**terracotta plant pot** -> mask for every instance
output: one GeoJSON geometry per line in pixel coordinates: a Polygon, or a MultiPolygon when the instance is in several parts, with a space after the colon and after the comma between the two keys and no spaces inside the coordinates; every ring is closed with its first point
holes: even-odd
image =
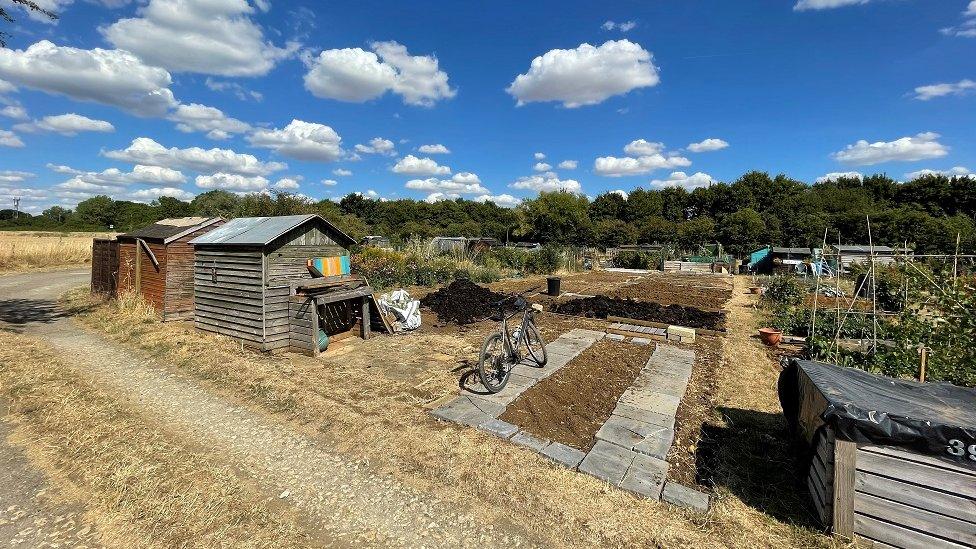
{"type": "Polygon", "coordinates": [[[776,346],[782,341],[782,331],[774,328],[763,328],[758,331],[763,343],[768,346],[776,346]]]}

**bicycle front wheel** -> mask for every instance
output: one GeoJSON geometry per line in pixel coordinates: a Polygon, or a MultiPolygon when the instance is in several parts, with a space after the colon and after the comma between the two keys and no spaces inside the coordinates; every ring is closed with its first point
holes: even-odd
{"type": "Polygon", "coordinates": [[[533,322],[527,322],[523,329],[526,346],[531,357],[540,366],[545,366],[547,359],[546,344],[537,328],[533,322]]]}
{"type": "Polygon", "coordinates": [[[513,365],[506,350],[502,334],[496,333],[491,335],[485,340],[478,363],[478,372],[483,385],[490,393],[496,393],[502,390],[508,382],[513,365]]]}

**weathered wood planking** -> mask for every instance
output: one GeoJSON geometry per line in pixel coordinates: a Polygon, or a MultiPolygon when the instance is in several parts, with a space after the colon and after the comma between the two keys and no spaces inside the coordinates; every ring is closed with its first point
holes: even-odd
{"type": "Polygon", "coordinates": [[[264,259],[260,248],[235,248],[228,253],[229,261],[225,261],[221,254],[199,246],[195,252],[194,272],[194,323],[197,328],[219,333],[238,339],[250,346],[264,350],[265,340],[264,323],[265,289],[261,275],[264,259]],[[239,277],[235,274],[241,272],[242,267],[249,267],[259,274],[255,277],[239,277]]]}
{"type": "Polygon", "coordinates": [[[117,286],[119,263],[119,244],[117,240],[111,239],[95,238],[92,245],[92,265],[91,288],[92,293],[115,295],[117,286]]]}

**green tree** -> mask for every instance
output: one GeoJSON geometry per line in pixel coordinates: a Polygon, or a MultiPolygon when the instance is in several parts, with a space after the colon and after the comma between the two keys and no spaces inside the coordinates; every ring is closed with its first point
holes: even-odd
{"type": "Polygon", "coordinates": [[[548,243],[581,245],[589,241],[592,227],[588,212],[588,201],[585,196],[563,191],[541,192],[537,198],[524,201],[519,207],[530,230],[527,236],[531,239],[548,243]]]}
{"type": "Polygon", "coordinates": [[[80,202],[75,209],[75,218],[81,223],[85,225],[102,229],[107,229],[115,223],[115,202],[109,197],[105,195],[98,195],[80,202]]]}
{"type": "Polygon", "coordinates": [[[206,217],[218,217],[229,218],[234,217],[240,206],[241,198],[237,195],[228,191],[218,189],[209,191],[196,196],[189,204],[194,215],[206,217]]]}
{"type": "Polygon", "coordinates": [[[639,234],[633,224],[629,224],[619,219],[602,219],[593,223],[593,244],[604,249],[615,247],[625,244],[632,244],[636,242],[639,234]]]}
{"type": "Polygon", "coordinates": [[[750,208],[746,208],[723,217],[719,222],[718,233],[719,239],[730,253],[740,256],[753,251],[761,246],[766,227],[762,217],[758,212],[750,208]]]}

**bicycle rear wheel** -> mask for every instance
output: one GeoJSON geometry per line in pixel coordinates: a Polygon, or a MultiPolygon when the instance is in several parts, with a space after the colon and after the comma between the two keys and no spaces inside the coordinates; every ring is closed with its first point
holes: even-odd
{"type": "Polygon", "coordinates": [[[526,346],[531,357],[540,366],[545,366],[547,359],[546,344],[537,328],[533,322],[527,322],[523,329],[526,346]]]}
{"type": "Polygon", "coordinates": [[[482,383],[489,392],[496,393],[502,390],[508,382],[513,365],[506,351],[502,334],[496,333],[491,335],[485,340],[478,363],[478,371],[482,383]]]}

